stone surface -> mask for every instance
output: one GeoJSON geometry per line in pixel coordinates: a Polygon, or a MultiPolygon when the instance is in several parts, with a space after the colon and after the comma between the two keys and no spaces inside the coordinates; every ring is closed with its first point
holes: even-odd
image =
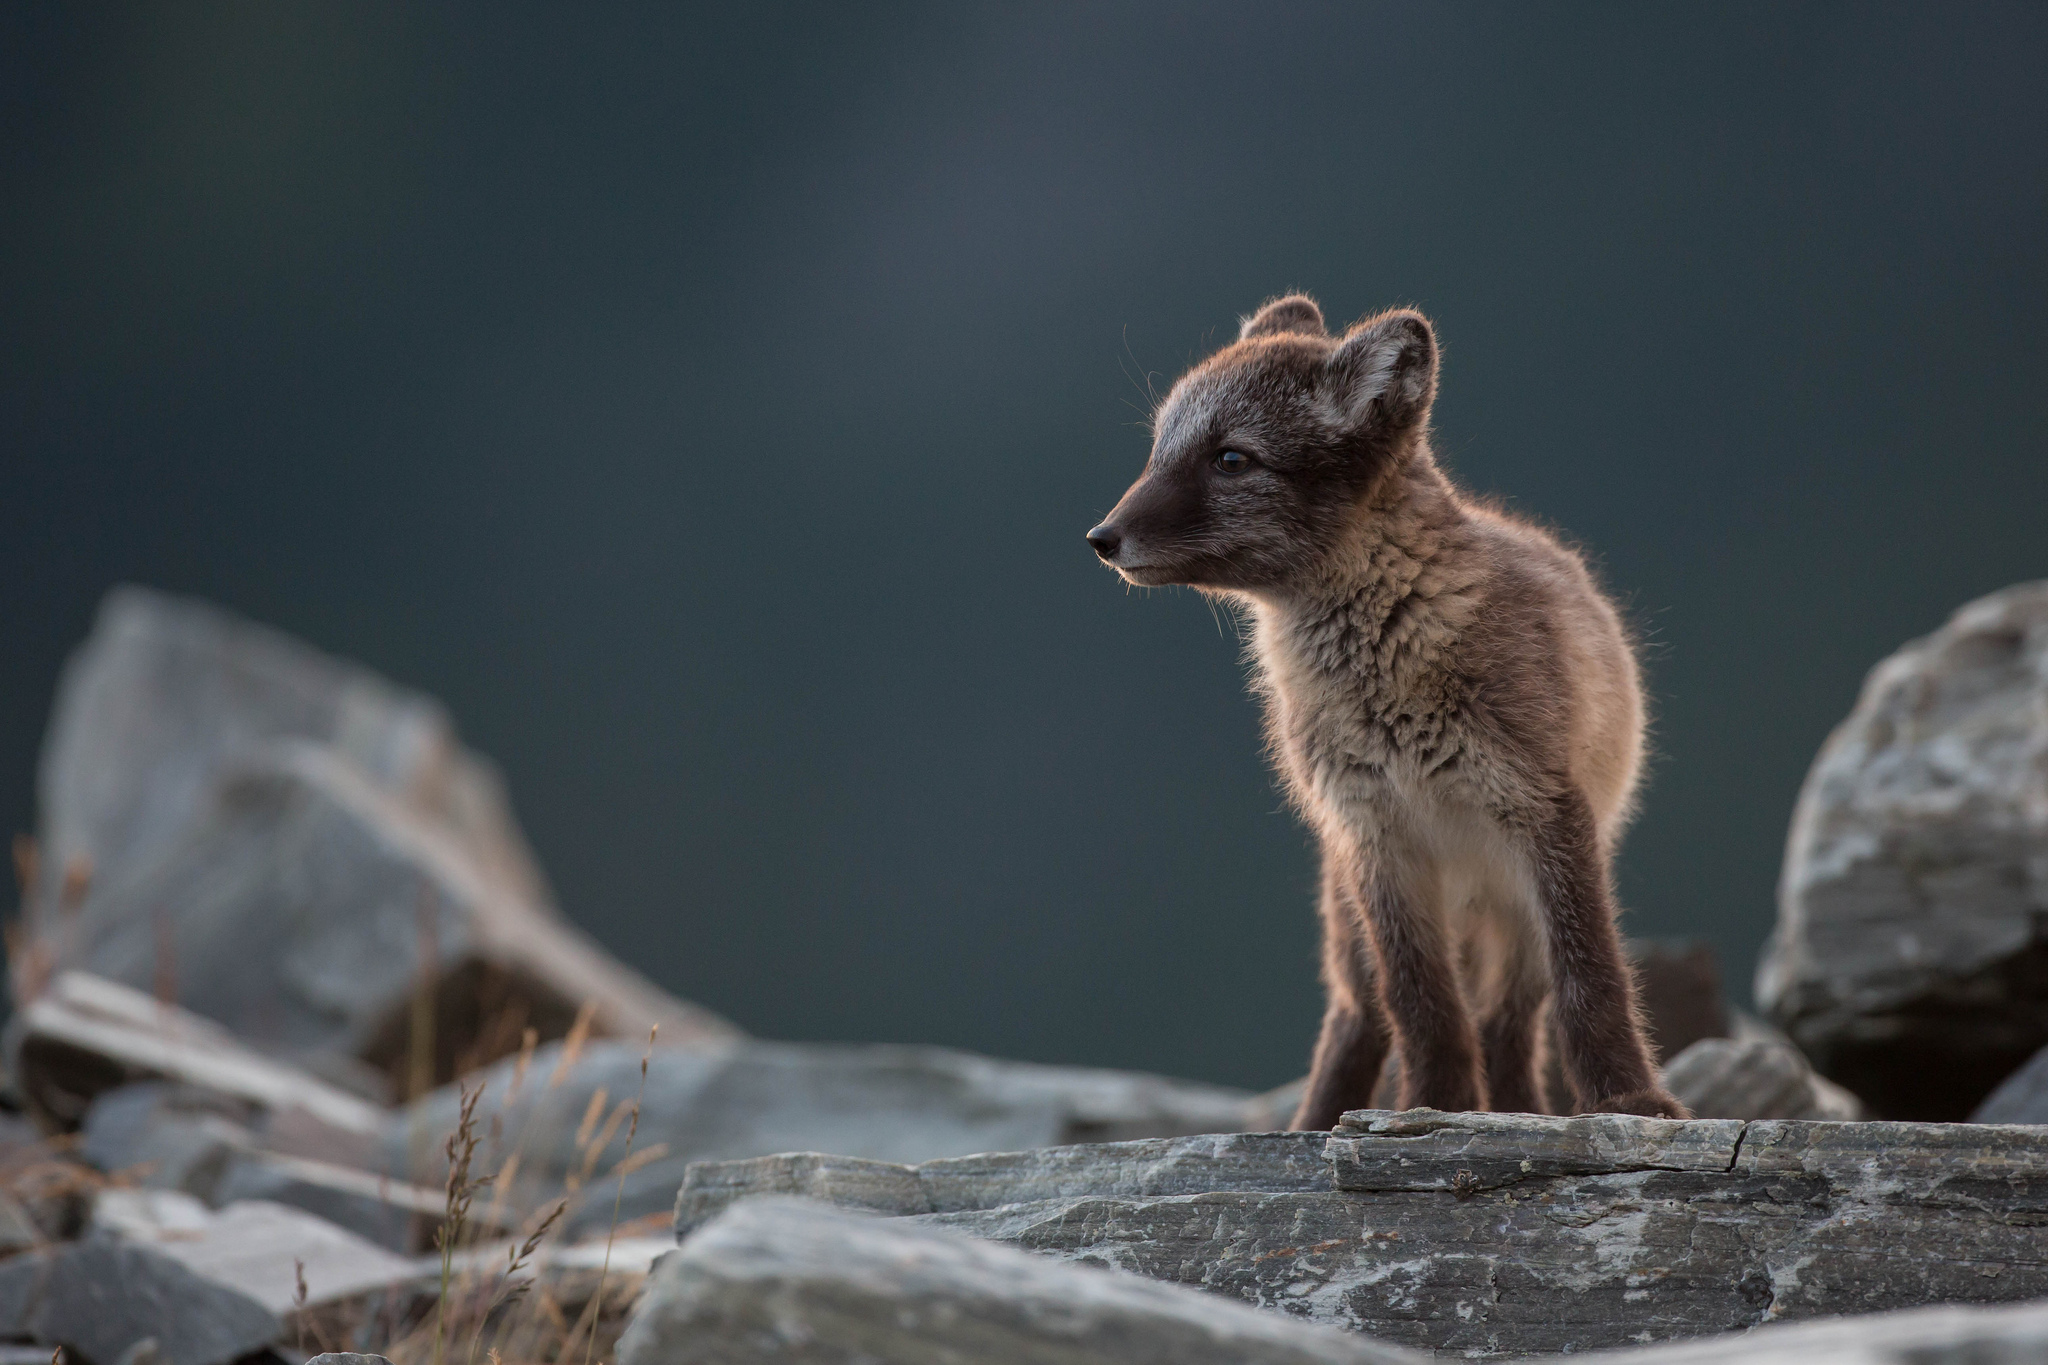
{"type": "Polygon", "coordinates": [[[849,1215],[801,1201],[768,1198],[731,1209],[657,1264],[620,1346],[619,1365],[863,1364],[879,1361],[995,1365],[1420,1365],[1421,1356],[1115,1271],[1070,1266],[930,1227],[849,1215]]]}
{"type": "Polygon", "coordinates": [[[2048,1360],[2048,1305],[2038,1302],[1999,1308],[1941,1307],[1764,1327],[1753,1332],[1644,1349],[1602,1353],[1591,1358],[1598,1365],[2037,1365],[2048,1360]]]}
{"type": "Polygon", "coordinates": [[[678,1226],[686,1231],[755,1192],[810,1194],[1223,1294],[1408,1346],[1479,1356],[1578,1351],[1741,1330],[1773,1322],[1946,1303],[2005,1303],[2048,1295],[2048,1131],[2026,1127],[1579,1117],[1362,1111],[1331,1133],[1217,1135],[975,1157],[894,1168],[796,1155],[692,1167],[678,1196],[678,1226]]]}
{"type": "Polygon", "coordinates": [[[1997,1083],[2048,1042],[2048,581],[2017,585],[1967,605],[1935,634],[1906,646],[1872,671],[1850,716],[1829,736],[1804,784],[1794,815],[1781,884],[1778,928],[1757,975],[1757,998],[1820,1070],[1888,1117],[1953,1120],[1965,1117],[1997,1083]]]}
{"type": "Polygon", "coordinates": [[[54,1127],[76,1127],[97,1095],[143,1078],[165,1079],[251,1107],[303,1110],[331,1128],[367,1135],[381,1129],[384,1110],[296,1068],[254,1051],[218,1024],[115,981],[73,971],[61,974],[7,1024],[7,1037],[15,1059],[15,1075],[25,1101],[54,1127]]]}
{"type": "Polygon", "coordinates": [[[2048,1048],[2044,1048],[2000,1084],[1971,1114],[1971,1122],[2005,1124],[2048,1124],[2048,1048]]]}
{"type": "Polygon", "coordinates": [[[304,1211],[263,1201],[239,1201],[216,1211],[190,1196],[174,1191],[113,1188],[100,1192],[95,1201],[91,1229],[103,1239],[118,1239],[123,1246],[147,1247],[215,1285],[231,1287],[274,1315],[294,1309],[301,1266],[307,1290],[307,1303],[316,1305],[412,1279],[421,1273],[418,1260],[392,1253],[304,1211]]]}
{"type": "Polygon", "coordinates": [[[433,980],[431,1053],[437,1078],[517,1048],[522,1024],[559,1037],[587,1001],[598,1032],[640,1037],[657,1021],[674,1041],[736,1036],[730,1024],[666,994],[607,955],[554,911],[493,772],[461,747],[437,704],[292,640],[205,605],[132,588],[110,594],[93,634],[65,668],[39,775],[40,834],[25,915],[29,944],[12,964],[17,1000],[34,1000],[52,973],[74,967],[161,993],[332,1078],[371,1069],[399,1082],[408,1075],[414,1002],[425,976],[433,980]]]}
{"type": "Polygon", "coordinates": [[[279,1318],[250,1295],[188,1268],[159,1248],[139,1245],[102,1234],[40,1252],[24,1253],[0,1263],[0,1334],[29,1337],[46,1346],[60,1345],[92,1362],[117,1362],[131,1347],[153,1338],[159,1365],[224,1365],[268,1345],[282,1329],[279,1318]]]}
{"type": "Polygon", "coordinates": [[[382,1355],[348,1352],[324,1352],[307,1358],[306,1365],[391,1365],[390,1361],[382,1355]]]}
{"type": "MultiPolygon", "coordinates": [[[[687,1163],[810,1148],[902,1163],[977,1152],[1042,1147],[1109,1136],[1192,1133],[1244,1127],[1252,1097],[1244,1092],[1131,1073],[1006,1062],[941,1048],[882,1045],[792,1044],[749,1041],[717,1048],[655,1048],[651,1055],[635,1143],[638,1165],[627,1174],[621,1204],[623,1220],[669,1211],[687,1163]]],[[[618,1188],[611,1172],[626,1158],[627,1114],[640,1088],[643,1046],[618,1041],[591,1043],[566,1067],[562,1046],[540,1048],[520,1080],[519,1062],[504,1062],[484,1073],[478,1123],[494,1133],[477,1159],[491,1170],[516,1148],[521,1154],[518,1181],[507,1197],[520,1210],[536,1209],[576,1182],[595,1192],[572,1207],[567,1226],[580,1233],[610,1221],[618,1188]]],[[[451,1086],[395,1115],[385,1145],[387,1170],[426,1185],[442,1177],[441,1141],[454,1126],[460,1092],[451,1086]]]]}
{"type": "Polygon", "coordinates": [[[1769,1037],[1742,1039],[1702,1038],[1665,1065],[1663,1075],[1665,1086],[1699,1119],[1775,1119],[1854,1120],[1862,1117],[1862,1107],[1854,1095],[1816,1075],[1804,1058],[1788,1041],[1769,1037]]]}
{"type": "MultiPolygon", "coordinates": [[[[125,1085],[99,1095],[87,1112],[77,1154],[123,1183],[149,1189],[178,1191],[216,1208],[240,1200],[259,1200],[296,1207],[392,1251],[418,1252],[430,1225],[441,1219],[445,1193],[370,1172],[366,1162],[349,1165],[268,1149],[279,1136],[309,1146],[305,1111],[287,1110],[285,1124],[264,1122],[264,1115],[248,1106],[237,1106],[216,1092],[152,1081],[125,1085]]],[[[367,1144],[360,1151],[365,1158],[373,1151],[367,1144]]]]}

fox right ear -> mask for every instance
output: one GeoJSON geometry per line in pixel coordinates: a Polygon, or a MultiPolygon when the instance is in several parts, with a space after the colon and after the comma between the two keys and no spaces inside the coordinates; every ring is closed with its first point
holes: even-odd
{"type": "Polygon", "coordinates": [[[1298,333],[1314,336],[1327,336],[1324,318],[1317,304],[1305,294],[1292,294],[1266,302],[1255,314],[1242,319],[1240,339],[1288,333],[1298,333]]]}

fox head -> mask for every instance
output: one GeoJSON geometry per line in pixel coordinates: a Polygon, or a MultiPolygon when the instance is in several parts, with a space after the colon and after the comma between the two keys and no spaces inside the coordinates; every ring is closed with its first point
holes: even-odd
{"type": "Polygon", "coordinates": [[[1155,417],[1153,450],[1141,476],[1087,540],[1099,556],[1132,584],[1180,584],[1221,591],[1275,589],[1309,575],[1342,541],[1372,492],[1393,468],[1411,456],[1426,425],[1435,392],[1439,349],[1425,317],[1411,310],[1386,311],[1333,338],[1314,300],[1293,294],[1270,302],[1243,322],[1238,340],[1197,365],[1174,385],[1155,417]]]}

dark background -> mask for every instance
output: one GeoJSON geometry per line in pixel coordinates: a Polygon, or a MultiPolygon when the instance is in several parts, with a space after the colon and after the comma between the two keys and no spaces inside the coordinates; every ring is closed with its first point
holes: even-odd
{"type": "Polygon", "coordinates": [[[32,766],[56,671],[108,584],[129,579],[211,597],[438,695],[508,773],[519,812],[571,915],[660,981],[766,1036],[929,1041],[1267,1086],[1300,1072],[1316,1015],[1309,848],[1264,771],[1234,631],[1193,594],[1126,592],[1080,539],[1142,464],[1147,397],[1275,291],[1310,288],[1337,320],[1407,301],[1431,312],[1447,345],[1439,448],[1459,476],[1582,538],[1648,639],[1661,757],[1621,871],[1633,931],[1713,938],[1739,995],[1770,922],[1782,835],[1802,772],[1872,662],[1976,594],[2047,572],[2048,9],[2015,8],[1418,6],[1069,8],[386,6],[265,1],[235,6],[0,9],[0,820],[32,826],[32,766]]]}

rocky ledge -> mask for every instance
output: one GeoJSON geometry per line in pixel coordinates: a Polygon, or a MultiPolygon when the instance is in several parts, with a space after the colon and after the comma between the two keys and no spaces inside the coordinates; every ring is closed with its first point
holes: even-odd
{"type": "Polygon", "coordinates": [[[2048,1130],[2021,1126],[1449,1114],[1424,1111],[1350,1113],[1332,1133],[1229,1134],[1069,1147],[939,1160],[913,1167],[800,1153],[690,1166],[677,1200],[679,1237],[751,1195],[792,1195],[945,1227],[1043,1254],[1203,1289],[1392,1343],[1465,1356],[1513,1356],[1648,1344],[1808,1318],[1945,1304],[2001,1304],[2048,1296],[2048,1130]]]}

